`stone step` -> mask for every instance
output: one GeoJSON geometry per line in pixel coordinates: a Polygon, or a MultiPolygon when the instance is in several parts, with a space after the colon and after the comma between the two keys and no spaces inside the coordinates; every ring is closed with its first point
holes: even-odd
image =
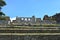
{"type": "Polygon", "coordinates": [[[11,28],[7,27],[0,27],[0,30],[60,30],[60,27],[15,27],[11,28]]]}
{"type": "Polygon", "coordinates": [[[0,33],[60,33],[60,30],[0,30],[0,33]]]}
{"type": "Polygon", "coordinates": [[[22,35],[24,36],[20,35],[0,35],[0,40],[60,40],[60,35],[22,35]]]}
{"type": "Polygon", "coordinates": [[[0,35],[23,35],[21,36],[26,35],[60,35],[60,33],[0,33],[0,35]]]}

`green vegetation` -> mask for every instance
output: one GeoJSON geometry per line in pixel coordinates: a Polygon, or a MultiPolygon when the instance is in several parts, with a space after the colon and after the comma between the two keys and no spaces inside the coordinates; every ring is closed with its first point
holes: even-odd
{"type": "Polygon", "coordinates": [[[6,15],[2,12],[0,12],[0,16],[4,16],[6,15]]]}
{"type": "Polygon", "coordinates": [[[7,5],[6,4],[4,0],[0,0],[0,7],[3,6],[7,5]]]}
{"type": "Polygon", "coordinates": [[[7,16],[2,12],[1,11],[2,7],[6,5],[6,4],[4,0],[0,0],[0,20],[8,20],[10,18],[7,16]]]}
{"type": "Polygon", "coordinates": [[[0,20],[10,20],[8,16],[7,16],[2,12],[0,12],[0,20]]]}
{"type": "Polygon", "coordinates": [[[47,27],[59,27],[60,25],[60,24],[44,24],[40,26],[47,27]]]}
{"type": "Polygon", "coordinates": [[[4,0],[0,0],[0,13],[2,8],[2,7],[6,5],[5,1],[4,0]]]}

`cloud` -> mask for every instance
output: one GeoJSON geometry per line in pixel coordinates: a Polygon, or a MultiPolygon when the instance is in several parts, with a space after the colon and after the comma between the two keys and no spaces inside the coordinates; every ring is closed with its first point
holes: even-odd
{"type": "Polygon", "coordinates": [[[10,18],[11,22],[14,20],[16,20],[16,17],[12,17],[14,18],[10,18]]]}

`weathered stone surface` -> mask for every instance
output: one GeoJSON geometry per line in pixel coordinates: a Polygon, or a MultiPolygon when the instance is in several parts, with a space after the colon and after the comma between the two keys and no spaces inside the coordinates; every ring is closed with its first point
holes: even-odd
{"type": "Polygon", "coordinates": [[[49,36],[38,35],[40,36],[35,35],[34,37],[33,35],[31,36],[25,35],[27,36],[20,36],[14,35],[16,36],[10,35],[11,36],[4,35],[6,36],[0,36],[0,40],[60,40],[60,34],[58,37],[57,35],[51,36],[47,35],[49,36]]]}
{"type": "Polygon", "coordinates": [[[60,30],[0,30],[0,33],[60,33],[60,30]]]}

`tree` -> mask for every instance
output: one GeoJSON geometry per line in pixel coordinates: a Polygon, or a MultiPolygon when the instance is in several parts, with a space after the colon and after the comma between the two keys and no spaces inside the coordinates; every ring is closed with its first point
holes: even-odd
{"type": "Polygon", "coordinates": [[[2,7],[6,5],[5,1],[4,0],[0,0],[0,13],[2,8],[2,7]]]}
{"type": "Polygon", "coordinates": [[[2,12],[1,11],[2,7],[6,5],[6,4],[4,0],[0,0],[0,16],[4,16],[6,15],[2,12]]]}
{"type": "Polygon", "coordinates": [[[4,16],[6,15],[2,12],[0,12],[0,16],[4,16]]]}

